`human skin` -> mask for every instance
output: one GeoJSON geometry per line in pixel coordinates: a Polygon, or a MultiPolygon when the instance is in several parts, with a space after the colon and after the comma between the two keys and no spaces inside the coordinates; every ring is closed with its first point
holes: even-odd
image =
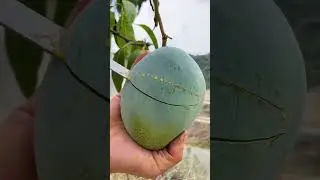
{"type": "MultiPolygon", "coordinates": [[[[149,151],[144,149],[139,146],[129,137],[124,128],[120,114],[120,104],[118,101],[119,96],[116,96],[111,103],[110,111],[111,116],[110,121],[110,172],[113,173],[119,172],[131,174],[149,178],[153,178],[161,174],[174,165],[181,161],[183,154],[184,140],[186,136],[184,133],[177,139],[170,144],[167,149],[160,151],[149,151]]],[[[35,114],[37,110],[38,97],[36,93],[22,105],[14,110],[3,123],[0,123],[0,180],[36,180],[37,176],[34,149],[34,136],[35,114]]],[[[79,2],[71,14],[66,23],[67,28],[72,23],[75,18],[92,0],[79,0],[79,2]]],[[[147,51],[138,57],[135,63],[139,62],[147,53],[147,51]]]]}
{"type": "MultiPolygon", "coordinates": [[[[149,178],[154,178],[160,175],[170,168],[175,165],[182,160],[184,147],[184,143],[187,136],[185,132],[178,137],[165,149],[161,151],[149,151],[144,149],[133,141],[126,131],[123,122],[121,118],[120,106],[120,102],[121,96],[118,94],[112,98],[110,105],[110,156],[111,172],[121,172],[149,178]]],[[[133,64],[134,65],[140,62],[150,51],[143,51],[136,59],[133,64]]]]}
{"type": "Polygon", "coordinates": [[[186,138],[186,132],[183,133],[177,138],[166,148],[160,151],[150,151],[143,148],[134,142],[128,134],[125,129],[123,122],[121,118],[120,107],[120,100],[121,98],[119,94],[118,94],[112,98],[110,105],[110,165],[111,165],[110,169],[111,173],[119,172],[126,173],[153,179],[163,173],[167,170],[175,165],[182,160],[184,147],[184,143],[186,138]]]}
{"type": "Polygon", "coordinates": [[[7,180],[37,180],[34,152],[34,116],[37,108],[37,104],[36,97],[34,96],[25,103],[19,107],[13,110],[6,120],[0,124],[0,179],[7,180]]]}
{"type": "MultiPolygon", "coordinates": [[[[138,145],[130,138],[125,130],[121,119],[120,110],[120,96],[118,95],[112,99],[110,106],[110,173],[115,173],[119,172],[131,174],[149,178],[153,178],[161,174],[165,171],[179,162],[182,158],[184,145],[183,141],[185,134],[182,135],[169,146],[166,150],[158,151],[149,151],[142,148],[138,145]]],[[[37,176],[34,149],[34,136],[35,114],[37,110],[38,96],[34,95],[24,104],[12,111],[12,112],[4,122],[0,124],[0,179],[15,180],[36,180],[37,176]]]]}

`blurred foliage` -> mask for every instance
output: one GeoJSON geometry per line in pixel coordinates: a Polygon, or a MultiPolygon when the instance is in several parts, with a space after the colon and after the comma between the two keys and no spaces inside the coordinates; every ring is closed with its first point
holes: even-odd
{"type": "MultiPolygon", "coordinates": [[[[308,85],[308,89],[320,84],[320,22],[316,19],[320,19],[320,14],[317,7],[320,7],[320,2],[309,0],[299,0],[295,1],[285,0],[275,0],[276,3],[284,13],[296,36],[302,51],[305,61],[308,85]]],[[[140,51],[149,49],[150,44],[154,46],[154,48],[158,48],[158,43],[152,29],[144,24],[137,25],[146,31],[152,42],[151,44],[141,40],[136,40],[134,34],[133,23],[143,3],[147,2],[147,0],[116,0],[116,10],[110,10],[110,15],[111,21],[110,28],[114,33],[111,32],[119,49],[114,56],[114,60],[131,69],[133,55],[137,56],[140,51]]],[[[16,33],[7,29],[5,31],[5,39],[7,54],[16,79],[22,92],[25,97],[30,97],[35,90],[37,83],[37,73],[41,64],[43,52],[34,44],[26,40],[16,33]]],[[[56,23],[63,26],[69,15],[71,10],[75,7],[77,0],[57,0],[57,6],[55,16],[53,20],[56,23]]],[[[207,89],[210,85],[210,54],[205,55],[192,55],[199,65],[204,73],[207,84],[207,89]]],[[[45,16],[46,8],[46,0],[21,0],[22,3],[39,13],[45,16]]],[[[116,74],[112,74],[118,91],[120,89],[124,79],[116,74]]]]}
{"type": "MultiPolygon", "coordinates": [[[[113,56],[113,60],[126,67],[126,68],[130,69],[134,60],[144,51],[149,49],[149,46],[153,45],[155,49],[158,48],[158,42],[154,33],[152,29],[148,26],[144,24],[137,25],[142,28],[147,34],[151,40],[152,44],[141,40],[137,40],[135,36],[134,29],[134,21],[138,13],[139,9],[144,1],[124,0],[117,0],[114,7],[110,7],[110,25],[111,39],[114,38],[116,45],[119,49],[115,52],[113,56]]],[[[120,92],[124,81],[124,78],[118,74],[112,71],[112,79],[114,84],[117,91],[120,92]]]]}
{"type": "MultiPolygon", "coordinates": [[[[32,95],[36,88],[38,81],[38,71],[41,64],[43,55],[43,51],[31,42],[25,39],[15,32],[5,28],[5,39],[6,49],[9,60],[10,65],[13,70],[15,77],[23,95],[28,98],[32,95]]],[[[120,14],[121,20],[114,21],[117,26],[117,31],[118,29],[121,34],[125,34],[130,37],[134,39],[134,34],[132,26],[133,21],[139,11],[143,2],[147,0],[129,0],[127,1],[121,1],[121,8],[126,10],[120,14]]],[[[61,26],[64,26],[72,10],[77,4],[78,0],[56,0],[57,5],[55,11],[55,15],[53,21],[61,26]]],[[[20,0],[20,2],[24,4],[33,10],[44,16],[46,15],[47,0],[20,0]]],[[[126,48],[124,56],[136,49],[147,49],[146,47],[136,46],[130,45],[130,48],[126,48]]],[[[123,47],[125,45],[129,47],[125,41],[117,38],[117,42],[123,47]]],[[[118,60],[122,62],[121,58],[127,57],[118,56],[118,60]]],[[[86,0],[81,0],[81,2],[88,1],[86,0]]],[[[112,15],[111,11],[109,15],[112,15]]]]}
{"type": "Polygon", "coordinates": [[[190,55],[197,63],[202,71],[205,78],[206,86],[207,89],[210,89],[210,53],[203,55],[190,55]]]}
{"type": "MultiPolygon", "coordinates": [[[[42,61],[43,53],[41,49],[31,42],[25,39],[15,32],[5,28],[5,41],[7,53],[11,67],[12,67],[15,77],[23,95],[28,99],[33,93],[35,91],[38,79],[38,71],[42,61]]],[[[67,18],[70,11],[74,6],[77,0],[67,0],[69,1],[61,0],[57,0],[57,6],[55,15],[54,22],[60,25],[64,24],[67,18]]],[[[27,6],[40,14],[44,16],[46,15],[46,0],[24,0],[20,1],[27,6]]]]}
{"type": "MultiPolygon", "coordinates": [[[[37,72],[42,60],[42,50],[36,46],[36,45],[25,39],[15,32],[5,28],[5,41],[6,45],[7,55],[9,59],[9,62],[12,68],[16,79],[23,95],[28,98],[32,95],[36,87],[37,83],[37,72]]],[[[23,0],[22,3],[39,13],[45,16],[45,11],[46,3],[45,1],[37,0],[23,0]]]]}
{"type": "MultiPolygon", "coordinates": [[[[146,0],[127,0],[130,2],[137,8],[137,14],[139,14],[141,8],[143,3],[148,1],[146,0]]],[[[121,6],[117,6],[117,12],[120,13],[121,13],[121,6]]],[[[116,2],[116,4],[121,4],[121,0],[115,0],[116,2]]]]}

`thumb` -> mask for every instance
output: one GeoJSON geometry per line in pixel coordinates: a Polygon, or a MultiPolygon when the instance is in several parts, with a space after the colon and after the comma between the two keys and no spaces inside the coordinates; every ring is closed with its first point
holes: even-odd
{"type": "Polygon", "coordinates": [[[121,113],[120,104],[121,98],[120,94],[115,95],[111,100],[110,105],[110,120],[111,122],[115,122],[120,120],[121,122],[121,113]]]}
{"type": "Polygon", "coordinates": [[[29,115],[29,116],[34,117],[36,113],[38,106],[38,102],[39,104],[38,100],[39,92],[34,93],[24,104],[23,104],[18,108],[29,115]]]}

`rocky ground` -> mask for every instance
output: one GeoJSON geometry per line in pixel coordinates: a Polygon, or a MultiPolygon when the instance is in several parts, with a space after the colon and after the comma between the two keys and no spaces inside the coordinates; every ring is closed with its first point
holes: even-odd
{"type": "Polygon", "coordinates": [[[286,163],[286,166],[283,175],[283,180],[320,180],[320,87],[317,87],[310,90],[307,96],[307,100],[305,117],[301,129],[301,134],[299,138],[296,143],[294,150],[286,163]]]}

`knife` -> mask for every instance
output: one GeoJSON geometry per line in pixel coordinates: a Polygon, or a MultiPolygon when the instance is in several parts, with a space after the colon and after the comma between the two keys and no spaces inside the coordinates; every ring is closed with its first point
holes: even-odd
{"type": "MultiPolygon", "coordinates": [[[[50,20],[34,11],[28,7],[16,0],[0,0],[0,25],[1,25],[16,32],[25,38],[29,40],[39,46],[43,50],[47,52],[53,56],[65,62],[66,62],[64,53],[59,48],[59,43],[61,35],[65,33],[66,29],[56,24],[50,20]],[[31,22],[38,27],[30,26],[31,22]],[[19,12],[18,14],[15,12],[19,12]]],[[[110,59],[110,69],[123,77],[127,79],[129,72],[129,70],[118,63],[110,59]]]]}

